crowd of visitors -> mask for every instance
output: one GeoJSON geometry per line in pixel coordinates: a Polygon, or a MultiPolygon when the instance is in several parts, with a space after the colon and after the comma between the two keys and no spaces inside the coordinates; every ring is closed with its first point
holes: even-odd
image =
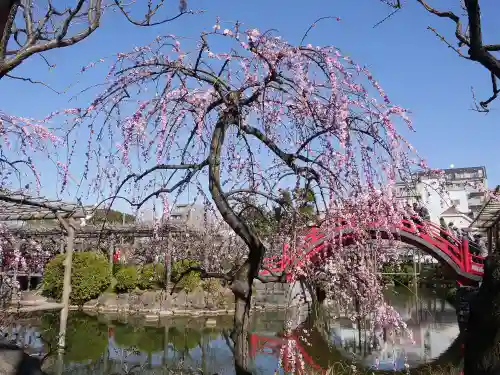
{"type": "Polygon", "coordinates": [[[469,248],[472,254],[477,255],[483,256],[487,256],[487,245],[480,233],[472,233],[468,228],[462,229],[456,227],[453,222],[446,223],[445,219],[441,216],[440,220],[441,232],[441,236],[451,242],[457,242],[461,243],[465,240],[467,240],[469,244],[469,248]]]}
{"type": "MultiPolygon", "coordinates": [[[[470,252],[474,255],[479,255],[485,257],[488,255],[488,248],[487,244],[480,233],[472,233],[468,228],[462,229],[458,228],[453,222],[446,223],[445,219],[441,216],[440,221],[440,236],[453,244],[460,245],[464,240],[468,240],[470,252]]],[[[418,225],[422,225],[424,221],[430,221],[430,215],[428,209],[423,205],[418,203],[414,203],[411,207],[408,203],[406,209],[408,213],[408,218],[418,225]]]]}

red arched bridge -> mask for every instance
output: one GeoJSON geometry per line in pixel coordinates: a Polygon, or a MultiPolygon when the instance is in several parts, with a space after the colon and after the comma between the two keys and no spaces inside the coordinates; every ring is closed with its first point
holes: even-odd
{"type": "MultiPolygon", "coordinates": [[[[478,284],[482,280],[484,265],[484,257],[472,254],[467,240],[459,240],[450,233],[430,222],[426,221],[418,224],[411,220],[402,220],[401,224],[391,230],[378,228],[374,225],[366,229],[371,234],[372,238],[393,238],[410,245],[414,246],[437,259],[440,263],[448,265],[454,271],[457,281],[460,285],[478,284]]],[[[289,254],[288,245],[284,245],[282,257],[264,258],[264,268],[259,275],[264,276],[284,272],[290,272],[291,268],[303,266],[307,262],[314,262],[319,259],[321,255],[325,255],[329,252],[334,251],[335,245],[341,241],[343,246],[347,246],[356,242],[356,235],[344,220],[336,228],[336,235],[329,238],[321,228],[312,227],[305,237],[305,245],[298,255],[289,254]]]]}

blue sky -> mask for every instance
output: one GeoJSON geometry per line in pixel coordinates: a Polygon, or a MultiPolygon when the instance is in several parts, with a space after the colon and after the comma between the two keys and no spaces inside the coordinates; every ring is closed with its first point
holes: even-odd
{"type": "MultiPolygon", "coordinates": [[[[61,90],[73,84],[69,92],[74,94],[87,83],[102,78],[101,71],[91,72],[83,78],[79,74],[80,68],[92,61],[145,44],[160,34],[175,34],[195,38],[204,30],[211,29],[217,15],[224,21],[240,21],[247,27],[255,27],[262,30],[275,29],[288,41],[299,43],[305,30],[315,19],[327,15],[340,17],[342,22],[328,21],[319,24],[309,35],[309,42],[316,45],[334,44],[359,63],[367,65],[394,102],[411,110],[416,132],[409,135],[409,140],[428,161],[431,167],[446,168],[453,164],[457,167],[486,165],[490,187],[500,183],[500,170],[496,153],[500,132],[499,104],[493,105],[490,113],[486,115],[471,110],[472,100],[471,85],[481,100],[490,95],[489,75],[481,66],[461,58],[426,29],[430,24],[453,41],[453,23],[429,15],[411,0],[404,9],[377,27],[372,27],[391,11],[377,0],[326,1],[314,0],[307,1],[255,0],[248,2],[221,0],[189,0],[189,9],[205,9],[205,14],[183,17],[174,22],[151,28],[130,27],[118,14],[108,14],[102,22],[103,26],[86,41],[70,48],[50,52],[46,56],[57,67],[49,71],[41,59],[32,57],[13,73],[28,76],[51,84],[54,88],[61,90]]],[[[87,104],[91,95],[69,102],[69,95],[57,95],[42,87],[15,81],[2,80],[0,84],[0,101],[5,112],[30,117],[42,117],[53,110],[87,104]]],[[[499,13],[500,5],[484,1],[482,5],[485,43],[496,43],[500,38],[500,29],[494,27],[494,18],[487,15],[499,13]]],[[[44,184],[43,194],[54,196],[53,185],[44,184]]],[[[441,6],[453,5],[459,1],[448,0],[436,2],[441,6]]],[[[176,9],[177,1],[172,1],[172,12],[176,9]]]]}

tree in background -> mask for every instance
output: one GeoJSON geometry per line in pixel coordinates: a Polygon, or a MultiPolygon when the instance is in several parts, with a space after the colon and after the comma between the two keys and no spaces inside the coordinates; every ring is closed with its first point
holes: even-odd
{"type": "Polygon", "coordinates": [[[126,224],[135,223],[136,219],[134,215],[124,213],[114,210],[98,209],[94,212],[90,222],[93,224],[97,224],[105,222],[110,223],[126,224]]]}

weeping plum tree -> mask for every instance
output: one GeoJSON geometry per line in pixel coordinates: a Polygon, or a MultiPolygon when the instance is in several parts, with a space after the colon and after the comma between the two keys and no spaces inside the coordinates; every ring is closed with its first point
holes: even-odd
{"type": "MultiPolygon", "coordinates": [[[[333,46],[292,45],[269,32],[262,33],[255,29],[242,30],[239,24],[222,31],[218,21],[212,31],[202,35],[196,49],[189,53],[182,48],[183,39],[171,35],[158,37],[150,44],[115,56],[105,80],[103,90],[88,107],[71,109],[48,116],[47,122],[60,114],[70,117],[73,139],[88,138],[87,160],[84,174],[93,190],[114,201],[122,198],[138,209],[151,199],[162,198],[165,215],[173,201],[190,186],[212,203],[215,211],[246,244],[247,252],[244,262],[228,272],[213,272],[197,268],[203,277],[218,277],[228,281],[234,294],[236,307],[232,336],[237,374],[249,374],[247,333],[254,278],[258,279],[266,249],[262,239],[240,211],[242,201],[254,201],[288,210],[303,209],[304,194],[292,194],[286,203],[278,192],[279,187],[305,193],[308,205],[314,195],[314,210],[323,212],[325,231],[335,231],[338,216],[346,219],[355,231],[364,234],[364,227],[375,219],[383,226],[392,226],[400,220],[402,211],[395,201],[394,184],[397,178],[406,179],[412,166],[426,166],[396,129],[399,125],[412,128],[406,110],[394,104],[366,68],[356,63],[333,46]]],[[[357,297],[363,310],[379,324],[403,325],[397,314],[384,303],[380,284],[371,260],[378,257],[383,264],[393,253],[385,247],[366,247],[362,236],[355,250],[341,249],[325,269],[331,276],[331,293],[341,291],[341,302],[347,304],[357,297]]],[[[264,282],[282,280],[282,276],[268,277],[264,282]]],[[[308,270],[294,270],[297,278],[308,270]]],[[[69,170],[71,159],[64,164],[69,170]]]]}

